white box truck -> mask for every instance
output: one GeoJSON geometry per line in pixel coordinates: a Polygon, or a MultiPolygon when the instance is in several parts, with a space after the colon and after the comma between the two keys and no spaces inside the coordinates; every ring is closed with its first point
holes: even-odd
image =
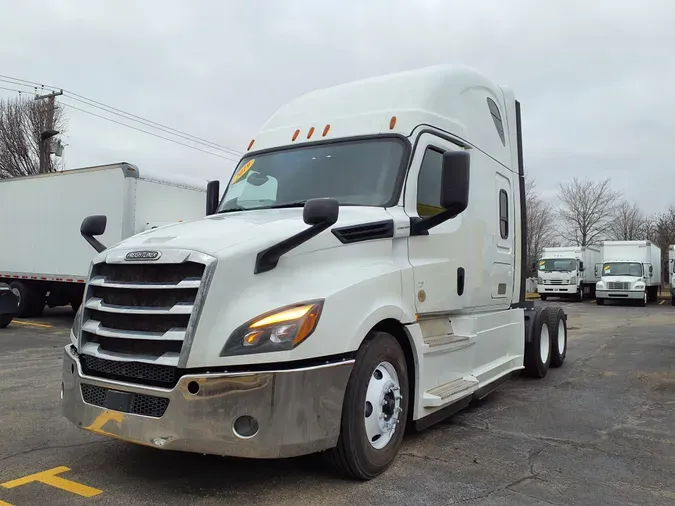
{"type": "Polygon", "coordinates": [[[647,240],[637,240],[633,241],[603,241],[603,261],[601,279],[596,285],[596,300],[598,305],[603,305],[607,299],[637,301],[641,306],[646,306],[648,302],[657,300],[661,283],[661,250],[657,245],[647,240]]]}
{"type": "Polygon", "coordinates": [[[129,163],[112,164],[38,175],[0,180],[0,200],[3,210],[0,214],[0,281],[8,284],[21,294],[17,317],[40,316],[46,304],[50,307],[72,305],[75,311],[81,302],[90,262],[95,253],[79,236],[79,226],[84,218],[93,214],[107,215],[107,228],[104,237],[108,243],[114,244],[146,229],[182,220],[193,220],[203,217],[207,182],[182,176],[152,174],[129,163]]]}
{"type": "MultiPolygon", "coordinates": [[[[519,104],[510,90],[496,85],[472,69],[444,65],[358,81],[303,95],[277,111],[249,145],[219,201],[218,182],[209,182],[205,219],[147,231],[102,250],[92,261],[84,300],[63,354],[62,413],[76,427],[155,448],[254,458],[279,458],[321,452],[345,474],[367,480],[383,472],[394,461],[407,426],[421,430],[484,396],[521,371],[538,378],[564,363],[567,344],[566,316],[561,307],[536,306],[525,301],[525,203],[519,104]]],[[[91,216],[82,223],[82,233],[91,242],[106,229],[101,217],[91,216]]]]}
{"type": "Polygon", "coordinates": [[[587,246],[571,246],[567,247],[552,247],[544,248],[542,255],[537,264],[537,290],[542,301],[551,296],[570,298],[579,302],[583,301],[585,293],[594,298],[596,285],[600,278],[602,255],[601,247],[587,246]]]}
{"type": "Polygon", "coordinates": [[[668,252],[669,261],[668,262],[668,278],[670,287],[671,299],[671,305],[675,307],[675,245],[669,245],[668,252]]]}

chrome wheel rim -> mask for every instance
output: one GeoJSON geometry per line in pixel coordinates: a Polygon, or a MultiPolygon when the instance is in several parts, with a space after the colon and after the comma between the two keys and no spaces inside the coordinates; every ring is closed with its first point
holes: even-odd
{"type": "Polygon", "coordinates": [[[558,350],[560,355],[564,354],[566,343],[566,332],[564,322],[561,318],[558,325],[558,350]]]}
{"type": "Polygon", "coordinates": [[[366,435],[371,446],[376,449],[382,449],[392,440],[399,422],[399,417],[402,410],[401,405],[402,398],[399,379],[394,366],[388,362],[382,362],[374,369],[368,384],[364,409],[364,416],[366,435]]]}
{"type": "Polygon", "coordinates": [[[541,329],[540,346],[540,354],[541,361],[544,365],[547,361],[550,349],[550,338],[548,326],[544,324],[541,329]]]}

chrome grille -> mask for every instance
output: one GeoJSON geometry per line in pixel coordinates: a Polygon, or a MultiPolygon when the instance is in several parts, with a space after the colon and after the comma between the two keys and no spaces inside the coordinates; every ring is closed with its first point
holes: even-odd
{"type": "Polygon", "coordinates": [[[159,261],[125,260],[123,252],[112,251],[102,262],[93,264],[87,286],[83,309],[79,351],[83,370],[89,375],[125,381],[171,387],[175,384],[177,367],[184,367],[201,306],[215,263],[213,258],[200,253],[181,250],[163,251],[159,261]]]}
{"type": "Polygon", "coordinates": [[[568,284],[565,282],[564,284],[563,280],[559,279],[549,279],[551,280],[546,280],[545,284],[550,285],[557,285],[568,284]]]}
{"type": "Polygon", "coordinates": [[[628,282],[623,282],[609,281],[607,285],[609,290],[629,290],[630,288],[630,283],[628,282]]]}

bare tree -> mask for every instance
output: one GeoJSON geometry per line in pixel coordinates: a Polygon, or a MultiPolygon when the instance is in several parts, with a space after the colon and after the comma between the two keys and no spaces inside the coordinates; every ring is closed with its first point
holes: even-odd
{"type": "Polygon", "coordinates": [[[607,236],[618,202],[621,197],[621,192],[611,189],[610,178],[600,181],[580,180],[575,178],[570,182],[560,183],[558,197],[561,202],[561,206],[558,210],[558,215],[562,223],[561,235],[567,241],[579,246],[585,246],[599,243],[607,236]]]}
{"type": "Polygon", "coordinates": [[[637,203],[630,204],[628,201],[622,201],[616,208],[608,229],[608,238],[611,240],[641,240],[646,238],[646,220],[642,212],[637,203]]]}
{"type": "MultiPolygon", "coordinates": [[[[40,170],[40,136],[47,126],[48,112],[46,102],[22,98],[14,99],[0,100],[0,179],[5,178],[37,174],[40,170]]],[[[66,122],[61,108],[57,104],[54,111],[54,129],[64,133],[66,122]]],[[[50,160],[45,172],[52,172],[61,168],[61,162],[50,160]]]]}
{"type": "Polygon", "coordinates": [[[537,260],[541,256],[543,248],[554,245],[556,233],[554,226],[554,213],[550,205],[546,202],[539,198],[536,192],[536,182],[534,178],[526,175],[525,184],[526,210],[527,242],[527,252],[528,266],[537,260]]]}

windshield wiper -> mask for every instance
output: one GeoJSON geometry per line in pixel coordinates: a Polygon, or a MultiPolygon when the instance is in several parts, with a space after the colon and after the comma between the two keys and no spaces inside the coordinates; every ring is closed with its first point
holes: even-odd
{"type": "Polygon", "coordinates": [[[260,208],[258,209],[278,209],[283,208],[302,207],[306,204],[307,200],[299,200],[301,201],[296,201],[268,206],[260,208]]]}
{"type": "Polygon", "coordinates": [[[245,208],[241,206],[237,206],[235,207],[231,207],[227,208],[217,211],[216,215],[217,214],[227,213],[230,212],[241,211],[245,210],[245,208]]]}

